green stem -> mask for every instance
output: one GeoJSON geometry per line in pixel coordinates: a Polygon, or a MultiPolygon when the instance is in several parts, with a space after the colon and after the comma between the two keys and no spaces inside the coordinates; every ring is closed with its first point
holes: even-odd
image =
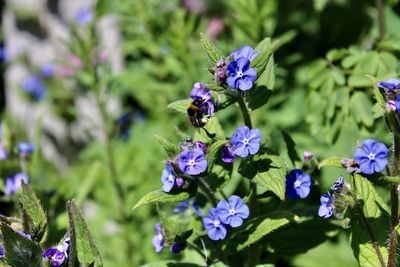
{"type": "Polygon", "coordinates": [[[385,33],[385,22],[384,15],[383,4],[382,0],[376,0],[377,15],[378,21],[379,34],[379,38],[381,41],[384,37],[385,33]]]}
{"type": "Polygon", "coordinates": [[[209,266],[211,263],[211,261],[203,251],[196,245],[190,241],[187,241],[187,244],[192,248],[199,254],[204,258],[206,266],[209,266]]]}
{"type": "Polygon", "coordinates": [[[248,126],[250,129],[254,127],[252,127],[252,123],[249,110],[248,109],[245,102],[243,97],[241,96],[239,96],[237,102],[239,106],[243,117],[244,123],[247,127],[248,126]]]}
{"type": "Polygon", "coordinates": [[[215,193],[213,191],[211,187],[203,178],[199,177],[198,176],[199,185],[203,190],[205,192],[209,199],[212,203],[215,208],[217,205],[217,198],[215,197],[215,193]]]}
{"type": "MultiPolygon", "coordinates": [[[[399,218],[398,210],[399,206],[398,195],[398,184],[394,182],[391,186],[391,232],[389,242],[388,267],[394,267],[396,260],[396,255],[398,243],[398,240],[396,228],[398,224],[399,218]]],[[[399,170],[400,148],[400,134],[395,132],[393,137],[394,143],[394,149],[392,175],[396,178],[399,174],[399,170]]]]}

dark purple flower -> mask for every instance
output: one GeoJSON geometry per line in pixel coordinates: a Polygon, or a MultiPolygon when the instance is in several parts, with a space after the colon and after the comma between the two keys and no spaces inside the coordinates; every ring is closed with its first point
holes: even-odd
{"type": "Polygon", "coordinates": [[[179,177],[178,176],[175,180],[176,185],[179,187],[181,187],[185,184],[185,180],[183,178],[179,177]]]}
{"type": "Polygon", "coordinates": [[[197,148],[203,151],[204,154],[206,154],[206,146],[203,142],[199,141],[196,141],[193,143],[193,147],[196,148],[197,148]]]}
{"type": "Polygon", "coordinates": [[[331,190],[335,192],[340,192],[340,191],[342,188],[344,184],[344,179],[341,175],[336,182],[331,186],[331,190]]]}
{"type": "Polygon", "coordinates": [[[60,249],[54,248],[53,247],[45,250],[42,256],[43,258],[48,259],[49,259],[52,266],[61,266],[63,263],[65,259],[65,255],[64,252],[59,250],[60,249]]]}
{"type": "Polygon", "coordinates": [[[1,242],[0,245],[0,258],[6,257],[5,256],[5,248],[3,244],[1,242]]]}
{"type": "Polygon", "coordinates": [[[345,170],[349,173],[360,173],[361,171],[359,167],[359,164],[353,159],[351,159],[345,158],[341,160],[341,164],[342,166],[348,168],[345,170]]]}
{"type": "Polygon", "coordinates": [[[303,172],[299,169],[294,169],[290,171],[290,172],[286,177],[286,192],[289,197],[295,199],[300,197],[301,198],[305,198],[309,195],[310,191],[311,184],[311,180],[310,176],[306,173],[303,172]]]}
{"type": "Polygon", "coordinates": [[[378,142],[373,139],[367,139],[362,142],[362,146],[355,149],[354,156],[354,160],[360,165],[360,169],[362,173],[368,174],[372,174],[375,172],[380,172],[384,170],[388,162],[387,158],[388,154],[388,150],[384,143],[378,142]]]}
{"type": "Polygon", "coordinates": [[[228,163],[232,163],[234,160],[236,156],[236,154],[232,146],[227,146],[229,145],[225,146],[224,146],[222,150],[222,161],[228,163]]]}
{"type": "Polygon", "coordinates": [[[243,203],[243,201],[239,196],[233,195],[229,197],[228,201],[223,200],[219,202],[217,206],[219,217],[223,223],[231,226],[232,227],[238,227],[242,225],[244,219],[248,218],[250,213],[249,214],[249,209],[247,205],[243,203]]]}
{"type": "Polygon", "coordinates": [[[165,192],[170,192],[174,186],[176,177],[175,173],[171,164],[167,162],[166,164],[166,168],[163,170],[161,180],[163,184],[162,189],[165,192]]]}
{"type": "Polygon", "coordinates": [[[257,79],[257,75],[256,71],[252,68],[250,68],[250,60],[241,56],[238,60],[230,62],[227,68],[227,74],[228,76],[227,81],[228,85],[234,89],[248,90],[252,88],[253,82],[257,79]]]}
{"type": "Polygon", "coordinates": [[[233,60],[237,60],[242,57],[243,57],[249,60],[250,61],[252,61],[259,53],[253,50],[254,49],[250,46],[246,45],[237,50],[232,51],[231,55],[229,56],[233,57],[233,60]]]}
{"type": "Polygon", "coordinates": [[[386,81],[387,82],[379,81],[377,84],[378,87],[392,91],[396,89],[400,89],[400,80],[394,79],[395,78],[391,78],[386,81]]]}
{"type": "Polygon", "coordinates": [[[8,60],[8,56],[6,48],[2,45],[0,45],[0,62],[7,62],[8,60]]]}
{"type": "Polygon", "coordinates": [[[22,89],[33,97],[34,100],[40,100],[45,96],[47,89],[40,78],[36,76],[33,75],[25,79],[22,83],[22,89]]]}
{"type": "Polygon", "coordinates": [[[155,227],[157,234],[152,238],[152,242],[156,252],[158,253],[162,250],[164,246],[165,238],[164,234],[159,223],[158,222],[155,226],[155,227]]]}
{"type": "Polygon", "coordinates": [[[204,217],[203,219],[203,223],[206,230],[208,230],[208,235],[210,239],[215,240],[222,240],[226,237],[227,231],[226,227],[224,225],[219,217],[218,210],[215,208],[210,208],[209,211],[209,216],[204,217]]]}
{"type": "Polygon", "coordinates": [[[241,126],[236,129],[236,132],[232,135],[231,140],[232,145],[234,149],[235,154],[241,157],[246,157],[250,154],[256,154],[258,151],[260,147],[260,142],[262,137],[261,134],[260,130],[255,128],[253,129],[249,129],[249,127],[245,126],[241,126]]]}
{"type": "Polygon", "coordinates": [[[93,19],[93,12],[91,8],[84,8],[79,10],[75,18],[76,22],[82,26],[84,26],[90,23],[93,19]]]}
{"type": "Polygon", "coordinates": [[[13,195],[17,192],[18,192],[21,187],[21,181],[24,181],[27,185],[29,181],[29,180],[26,174],[24,173],[18,173],[13,176],[6,179],[4,190],[5,195],[9,196],[13,195]]]}
{"type": "Polygon", "coordinates": [[[33,153],[35,148],[34,144],[27,142],[21,142],[20,144],[19,142],[17,146],[20,156],[25,157],[32,154],[33,153]]]}
{"type": "Polygon", "coordinates": [[[182,172],[192,175],[197,175],[204,172],[207,168],[207,164],[208,165],[203,152],[202,150],[195,148],[191,150],[186,149],[180,154],[179,155],[179,167],[182,172]]]}
{"type": "Polygon", "coordinates": [[[181,244],[177,243],[173,243],[170,247],[170,251],[175,254],[179,254],[182,250],[183,249],[181,244]]]}
{"type": "Polygon", "coordinates": [[[332,201],[332,197],[329,191],[328,194],[323,194],[320,198],[320,202],[321,204],[318,211],[318,215],[321,217],[325,218],[325,219],[330,217],[332,216],[334,211],[334,207],[332,201]]]}

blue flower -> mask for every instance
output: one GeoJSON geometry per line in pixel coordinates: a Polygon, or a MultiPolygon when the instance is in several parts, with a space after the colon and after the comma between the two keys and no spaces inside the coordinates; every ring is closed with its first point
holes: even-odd
{"type": "Polygon", "coordinates": [[[260,147],[260,142],[262,137],[259,129],[249,129],[249,127],[245,126],[241,126],[236,129],[236,132],[232,135],[231,140],[232,145],[236,154],[237,155],[241,157],[246,157],[250,154],[256,154],[258,151],[260,147]]]}
{"type": "Polygon", "coordinates": [[[230,63],[227,68],[227,74],[228,76],[227,81],[228,85],[234,89],[248,90],[252,88],[253,82],[257,79],[257,75],[256,71],[252,68],[250,68],[250,60],[241,56],[239,59],[231,62],[230,63]]]}
{"type": "Polygon", "coordinates": [[[38,76],[34,76],[34,75],[25,79],[22,84],[22,89],[26,92],[30,94],[33,98],[35,100],[40,100],[45,96],[47,89],[40,78],[38,76]]]}
{"type": "Polygon", "coordinates": [[[224,146],[222,150],[222,161],[226,163],[232,163],[236,157],[236,154],[233,148],[234,147],[228,146],[224,146]]]}
{"type": "Polygon", "coordinates": [[[33,153],[35,148],[34,144],[27,142],[19,142],[17,146],[20,156],[25,157],[32,154],[33,153]]]}
{"type": "Polygon", "coordinates": [[[204,172],[207,168],[207,162],[204,155],[203,151],[197,148],[193,148],[192,150],[186,149],[182,152],[179,155],[179,167],[182,172],[192,175],[197,175],[204,172]]]}
{"type": "Polygon", "coordinates": [[[179,254],[181,252],[183,248],[181,244],[177,243],[173,243],[170,247],[170,251],[175,254],[179,254]]]}
{"type": "Polygon", "coordinates": [[[206,144],[202,143],[204,142],[199,141],[195,141],[193,144],[193,147],[198,149],[202,150],[205,155],[206,153],[206,144]]]}
{"type": "Polygon", "coordinates": [[[8,58],[8,56],[6,48],[2,45],[0,45],[0,62],[7,62],[8,58]]]}
{"type": "Polygon", "coordinates": [[[6,257],[5,256],[5,248],[3,244],[1,242],[0,245],[0,258],[6,257]]]}
{"type": "Polygon", "coordinates": [[[318,213],[319,216],[324,218],[328,218],[332,216],[334,211],[334,207],[332,201],[332,197],[329,191],[328,194],[323,194],[320,198],[320,202],[321,204],[319,208],[318,213]]]}
{"type": "Polygon", "coordinates": [[[21,230],[19,230],[16,232],[27,239],[32,240],[32,238],[30,234],[27,234],[21,230]]]}
{"type": "Polygon", "coordinates": [[[176,176],[172,166],[170,163],[166,163],[166,168],[163,170],[161,180],[163,184],[162,189],[165,192],[169,192],[171,191],[175,184],[175,182],[176,176]]]}
{"type": "Polygon", "coordinates": [[[8,156],[8,154],[6,149],[0,142],[0,160],[6,160],[8,156]]]}
{"type": "Polygon", "coordinates": [[[21,181],[24,181],[24,183],[28,184],[29,180],[26,174],[24,173],[18,173],[13,176],[6,179],[4,190],[5,195],[8,196],[14,195],[17,191],[18,192],[21,187],[21,181]]]}
{"type": "Polygon", "coordinates": [[[47,63],[43,65],[41,69],[42,75],[45,77],[52,77],[54,75],[55,71],[55,65],[52,63],[47,63]]]}
{"type": "Polygon", "coordinates": [[[57,248],[52,247],[47,249],[46,249],[42,255],[43,258],[46,259],[50,260],[50,264],[53,266],[61,266],[66,258],[64,252],[60,250],[57,248]]]}
{"type": "Polygon", "coordinates": [[[259,53],[253,50],[254,49],[250,46],[246,45],[237,50],[232,51],[231,55],[229,56],[233,57],[233,60],[237,60],[241,57],[243,57],[251,61],[257,56],[258,56],[259,53]]]}
{"type": "Polygon", "coordinates": [[[190,94],[190,96],[193,100],[197,100],[195,99],[201,100],[202,104],[200,108],[202,113],[206,113],[210,116],[212,116],[215,110],[215,105],[212,99],[211,93],[207,88],[205,84],[198,82],[194,84],[190,94]]]}
{"type": "Polygon", "coordinates": [[[362,142],[362,146],[355,149],[354,156],[354,160],[360,165],[360,169],[362,173],[368,174],[372,174],[375,172],[380,172],[384,170],[388,162],[387,158],[388,154],[388,150],[384,143],[378,142],[373,139],[367,139],[362,142]]]}
{"type": "Polygon", "coordinates": [[[189,207],[191,204],[193,208],[193,209],[197,216],[202,217],[202,214],[200,210],[197,202],[193,200],[187,200],[179,203],[178,206],[173,209],[173,212],[178,213],[182,213],[186,211],[189,207]]]}
{"type": "Polygon", "coordinates": [[[93,19],[93,13],[91,8],[84,8],[79,10],[75,18],[76,22],[82,26],[84,26],[90,23],[93,19]]]}
{"type": "Polygon", "coordinates": [[[335,192],[340,192],[340,191],[342,188],[344,184],[344,179],[341,175],[336,182],[331,186],[331,190],[335,192]]]}
{"type": "Polygon", "coordinates": [[[203,219],[203,223],[206,230],[208,230],[208,235],[210,239],[215,240],[222,240],[226,237],[227,231],[226,227],[224,225],[219,217],[218,210],[215,208],[210,208],[209,211],[209,216],[204,217],[203,219]]]}
{"type": "Polygon", "coordinates": [[[377,84],[377,86],[381,88],[386,89],[389,91],[392,91],[396,89],[400,89],[400,80],[392,78],[391,78],[386,81],[387,82],[379,81],[377,84]]]}
{"type": "Polygon", "coordinates": [[[223,223],[231,226],[232,227],[238,227],[242,225],[243,221],[243,219],[245,219],[249,217],[249,209],[247,205],[243,203],[243,201],[239,196],[233,195],[229,197],[228,201],[223,200],[219,202],[217,206],[219,217],[223,223]]]}
{"type": "Polygon", "coordinates": [[[152,238],[152,242],[156,252],[158,253],[162,250],[164,246],[165,238],[164,234],[159,223],[158,222],[155,226],[155,227],[157,234],[152,238]]]}
{"type": "Polygon", "coordinates": [[[309,195],[310,191],[311,184],[311,180],[310,176],[306,173],[303,172],[299,169],[294,169],[290,171],[290,172],[286,177],[286,192],[289,197],[295,199],[300,197],[301,198],[305,198],[309,195]]]}

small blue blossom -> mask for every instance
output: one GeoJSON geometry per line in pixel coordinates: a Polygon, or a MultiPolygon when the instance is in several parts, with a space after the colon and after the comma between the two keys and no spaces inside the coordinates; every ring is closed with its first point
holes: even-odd
{"type": "Polygon", "coordinates": [[[257,75],[256,71],[252,68],[250,68],[250,60],[241,56],[238,60],[230,62],[227,68],[227,74],[228,76],[227,81],[228,85],[234,89],[247,90],[251,89],[253,85],[253,82],[257,79],[257,75]]]}
{"type": "Polygon", "coordinates": [[[1,242],[0,245],[0,258],[6,257],[5,256],[5,248],[3,244],[1,242]]]}
{"type": "Polygon", "coordinates": [[[34,100],[40,100],[45,96],[47,89],[40,78],[38,76],[32,75],[34,76],[30,76],[23,81],[22,84],[22,89],[26,92],[30,94],[34,100]]]}
{"type": "Polygon", "coordinates": [[[255,128],[253,129],[249,129],[249,127],[245,126],[241,126],[236,129],[236,132],[232,135],[231,140],[232,145],[234,149],[235,154],[241,157],[246,157],[250,154],[252,155],[257,153],[259,151],[261,138],[262,138],[260,130],[255,128]]]}
{"type": "Polygon", "coordinates": [[[170,247],[170,251],[175,254],[179,254],[181,252],[183,248],[181,244],[177,243],[173,243],[170,247]]]}
{"type": "Polygon", "coordinates": [[[166,163],[166,168],[163,170],[161,180],[163,184],[162,189],[165,192],[169,192],[171,191],[175,184],[175,182],[176,176],[172,166],[170,163],[166,163]]]}
{"type": "Polygon", "coordinates": [[[336,182],[331,186],[331,190],[335,192],[340,192],[340,191],[342,188],[344,184],[344,179],[341,175],[336,182]]]}
{"type": "Polygon", "coordinates": [[[162,250],[164,246],[165,238],[164,234],[159,223],[158,222],[155,226],[155,227],[157,234],[152,238],[152,242],[156,252],[158,253],[162,250]]]}
{"type": "Polygon", "coordinates": [[[54,75],[55,71],[55,65],[52,63],[48,63],[44,64],[41,68],[42,75],[45,77],[52,77],[54,75]]]}
{"type": "Polygon", "coordinates": [[[321,217],[325,218],[325,219],[330,217],[332,216],[334,211],[334,207],[331,195],[329,191],[327,194],[323,194],[320,198],[320,202],[321,204],[318,211],[318,215],[321,217]]]}
{"type": "Polygon", "coordinates": [[[27,142],[19,142],[17,146],[20,156],[25,157],[32,154],[33,153],[35,148],[34,144],[27,142]]]}
{"type": "Polygon", "coordinates": [[[222,240],[226,237],[227,231],[226,227],[222,222],[219,216],[218,210],[215,208],[210,208],[209,211],[209,216],[204,217],[203,219],[203,223],[206,230],[208,230],[208,235],[210,239],[215,240],[222,240]]]}
{"type": "Polygon", "coordinates": [[[64,252],[56,248],[52,247],[47,249],[46,249],[42,255],[42,258],[50,260],[51,267],[52,266],[61,266],[63,263],[65,259],[65,255],[64,252]]]}
{"type": "Polygon", "coordinates": [[[84,8],[79,10],[75,18],[76,22],[82,26],[84,26],[90,23],[93,19],[93,12],[91,8],[84,8]]]}
{"type": "Polygon", "coordinates": [[[305,198],[309,195],[310,191],[311,184],[311,180],[310,176],[306,173],[303,172],[299,169],[294,169],[290,171],[290,172],[286,177],[286,192],[289,197],[294,199],[299,198],[305,198]]]}
{"type": "Polygon", "coordinates": [[[27,234],[21,230],[19,230],[16,232],[27,239],[32,240],[32,238],[30,234],[27,234]]]}
{"type": "Polygon", "coordinates": [[[238,227],[242,225],[244,219],[248,218],[250,213],[249,214],[249,209],[247,205],[243,203],[243,201],[239,196],[233,195],[229,197],[228,201],[223,200],[219,202],[217,206],[219,217],[223,223],[231,226],[232,227],[238,227]]]}
{"type": "Polygon", "coordinates": [[[7,62],[8,58],[8,56],[6,48],[2,45],[0,45],[0,62],[7,62]]]}
{"type": "Polygon", "coordinates": [[[354,156],[354,160],[359,164],[361,172],[367,174],[372,174],[375,172],[380,172],[384,170],[388,162],[387,158],[388,154],[388,150],[384,143],[378,142],[373,139],[367,139],[362,142],[362,146],[355,149],[354,156]]]}
{"type": "Polygon", "coordinates": [[[192,175],[197,175],[204,172],[207,168],[207,162],[204,155],[203,151],[197,148],[193,148],[192,150],[186,149],[183,150],[179,156],[179,167],[182,172],[192,175]]]}
{"type": "Polygon", "coordinates": [[[189,205],[189,200],[185,200],[187,201],[181,201],[178,205],[178,206],[173,209],[173,212],[177,213],[181,213],[186,211],[188,209],[189,205]]]}
{"type": "Polygon", "coordinates": [[[232,146],[224,146],[222,150],[222,161],[226,163],[232,163],[236,157],[236,154],[232,146]]]}
{"type": "Polygon", "coordinates": [[[24,173],[18,173],[13,176],[6,179],[4,190],[5,195],[8,196],[14,195],[14,194],[20,190],[22,181],[24,181],[24,183],[28,184],[29,180],[26,174],[24,173]]]}
{"type": "Polygon", "coordinates": [[[232,51],[231,55],[229,56],[233,57],[233,60],[237,60],[241,57],[243,57],[251,61],[257,56],[258,56],[259,53],[253,50],[254,49],[250,46],[246,45],[237,50],[232,51]]]}
{"type": "Polygon", "coordinates": [[[400,80],[392,78],[391,78],[386,81],[387,82],[379,81],[377,84],[377,86],[381,88],[386,89],[389,91],[394,91],[392,90],[400,89],[400,80]]]}
{"type": "Polygon", "coordinates": [[[0,160],[6,160],[8,156],[8,154],[6,149],[0,142],[0,160]]]}

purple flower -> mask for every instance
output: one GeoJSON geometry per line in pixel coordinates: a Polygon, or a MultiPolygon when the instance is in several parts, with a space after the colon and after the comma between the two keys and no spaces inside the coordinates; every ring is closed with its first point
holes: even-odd
{"type": "Polygon", "coordinates": [[[181,187],[185,184],[185,180],[181,177],[177,177],[175,180],[176,185],[179,187],[181,187]]]}
{"type": "Polygon", "coordinates": [[[206,153],[206,146],[203,142],[199,141],[195,141],[193,145],[193,147],[198,149],[202,150],[205,155],[206,153]]]}
{"type": "Polygon", "coordinates": [[[249,127],[245,126],[241,126],[236,129],[236,132],[232,135],[231,140],[232,145],[234,149],[235,154],[241,157],[246,157],[250,154],[256,154],[258,151],[260,147],[260,142],[262,137],[259,129],[249,129],[249,127]]]}
{"type": "Polygon", "coordinates": [[[377,84],[378,87],[392,91],[396,89],[400,89],[400,80],[394,79],[395,78],[391,78],[386,81],[387,82],[379,81],[377,84]]]}
{"type": "Polygon", "coordinates": [[[303,154],[304,161],[308,161],[312,159],[314,156],[312,152],[308,151],[304,151],[303,154]]]}
{"type": "Polygon", "coordinates": [[[164,246],[165,238],[164,234],[159,223],[158,222],[155,226],[155,227],[157,234],[153,237],[152,242],[156,252],[158,253],[162,250],[164,246]]]}
{"type": "Polygon", "coordinates": [[[386,107],[391,110],[393,111],[397,111],[398,101],[392,100],[388,100],[386,104],[386,107]]]}
{"type": "Polygon", "coordinates": [[[162,189],[165,192],[169,192],[171,191],[175,184],[175,182],[176,176],[172,166],[170,163],[166,163],[166,168],[163,170],[161,180],[163,184],[162,189]]]}
{"type": "Polygon", "coordinates": [[[384,170],[388,162],[387,158],[388,154],[388,150],[384,143],[378,142],[373,139],[367,139],[362,142],[362,146],[355,149],[354,156],[354,160],[360,165],[360,169],[362,173],[368,174],[372,174],[375,172],[380,172],[384,170]]]}
{"type": "Polygon", "coordinates": [[[20,144],[19,142],[17,146],[20,156],[25,157],[33,153],[35,148],[34,144],[27,142],[21,142],[20,144]]]}
{"type": "Polygon", "coordinates": [[[2,45],[0,45],[0,62],[7,62],[8,58],[8,56],[6,48],[2,45]]]}
{"type": "Polygon", "coordinates": [[[208,235],[210,239],[215,240],[222,240],[226,237],[227,231],[226,227],[224,225],[219,217],[218,210],[215,208],[210,208],[209,211],[209,216],[204,217],[203,219],[203,223],[206,230],[208,230],[208,235]]]}
{"type": "Polygon", "coordinates": [[[232,51],[231,55],[229,56],[233,57],[233,60],[237,60],[241,57],[243,57],[251,61],[257,56],[258,56],[259,53],[253,50],[254,49],[250,46],[246,45],[237,50],[232,51]]]}
{"type": "Polygon", "coordinates": [[[336,182],[331,186],[331,190],[335,192],[340,192],[340,191],[344,184],[344,179],[341,175],[336,182]]]}
{"type": "Polygon", "coordinates": [[[0,142],[0,160],[6,160],[8,156],[8,154],[6,149],[0,142]]]}
{"type": "Polygon", "coordinates": [[[21,181],[24,181],[27,185],[29,181],[29,180],[26,174],[24,173],[18,173],[11,177],[7,178],[5,184],[4,192],[6,196],[10,196],[16,194],[14,193],[18,192],[21,187],[21,181]]]}
{"type": "Polygon", "coordinates": [[[0,245],[0,258],[6,257],[5,256],[5,248],[3,244],[1,242],[0,245]]]}
{"type": "Polygon", "coordinates": [[[178,206],[173,209],[173,212],[177,213],[181,213],[185,211],[186,211],[189,206],[189,200],[185,200],[187,201],[181,201],[178,205],[178,206]]]}
{"type": "Polygon", "coordinates": [[[226,64],[224,60],[218,60],[216,63],[214,70],[215,71],[214,76],[215,82],[218,84],[222,84],[225,82],[226,78],[226,68],[227,68],[226,64]]]}
{"type": "Polygon", "coordinates": [[[91,8],[84,8],[79,10],[75,18],[76,22],[82,26],[84,26],[90,23],[93,19],[93,13],[91,8]]]}
{"type": "Polygon", "coordinates": [[[234,89],[248,90],[252,88],[253,82],[257,79],[257,75],[256,71],[252,68],[250,68],[250,60],[241,56],[238,60],[230,62],[227,68],[227,72],[228,76],[227,81],[228,85],[234,89]]]}
{"type": "Polygon", "coordinates": [[[232,146],[224,146],[222,150],[222,161],[226,163],[232,163],[234,160],[236,156],[236,154],[232,146]]]}
{"type": "Polygon", "coordinates": [[[305,198],[309,195],[310,191],[311,184],[311,180],[310,176],[306,173],[303,172],[299,169],[294,169],[290,171],[290,172],[286,177],[286,192],[289,197],[295,199],[300,197],[301,198],[305,198]]]}
{"type": "Polygon", "coordinates": [[[22,84],[22,89],[26,92],[30,94],[34,100],[40,100],[45,96],[47,89],[40,78],[36,76],[33,75],[25,79],[22,84]]]}
{"type": "Polygon", "coordinates": [[[202,113],[206,113],[210,116],[214,113],[215,109],[215,107],[214,103],[212,99],[211,93],[207,88],[205,84],[198,82],[194,84],[190,94],[190,97],[194,100],[200,100],[202,104],[200,108],[202,113]]]}
{"type": "Polygon", "coordinates": [[[229,197],[228,201],[223,200],[219,202],[217,206],[219,217],[223,223],[231,226],[232,227],[238,227],[242,225],[243,221],[243,219],[245,219],[249,217],[249,209],[247,205],[243,203],[243,201],[239,196],[233,195],[229,197]]]}
{"type": "Polygon", "coordinates": [[[55,71],[55,65],[52,63],[47,63],[43,65],[41,69],[42,75],[45,77],[52,77],[54,75],[55,71]]]}
{"type": "Polygon", "coordinates": [[[353,159],[351,159],[345,158],[341,160],[341,164],[342,166],[348,168],[345,170],[349,173],[360,173],[361,171],[359,167],[359,164],[353,159]]]}
{"type": "Polygon", "coordinates": [[[185,149],[180,155],[179,153],[179,167],[182,172],[192,175],[197,175],[204,172],[207,168],[207,162],[204,155],[203,151],[197,148],[193,148],[192,150],[185,149]]]}
{"type": "Polygon", "coordinates": [[[27,234],[21,230],[19,230],[16,232],[27,239],[32,240],[32,238],[30,234],[27,234]]]}
{"type": "Polygon", "coordinates": [[[318,211],[318,215],[321,217],[325,218],[325,219],[330,217],[332,216],[334,211],[334,207],[332,201],[332,197],[329,191],[328,194],[323,194],[320,198],[320,202],[321,204],[318,211]]]}
{"type": "Polygon", "coordinates": [[[170,247],[170,251],[175,254],[179,254],[182,250],[183,249],[181,244],[177,243],[173,243],[170,247]]]}
{"type": "Polygon", "coordinates": [[[61,266],[63,263],[65,259],[65,255],[64,252],[56,248],[52,247],[47,249],[46,249],[42,255],[43,258],[45,259],[49,259],[52,266],[61,266]]]}

